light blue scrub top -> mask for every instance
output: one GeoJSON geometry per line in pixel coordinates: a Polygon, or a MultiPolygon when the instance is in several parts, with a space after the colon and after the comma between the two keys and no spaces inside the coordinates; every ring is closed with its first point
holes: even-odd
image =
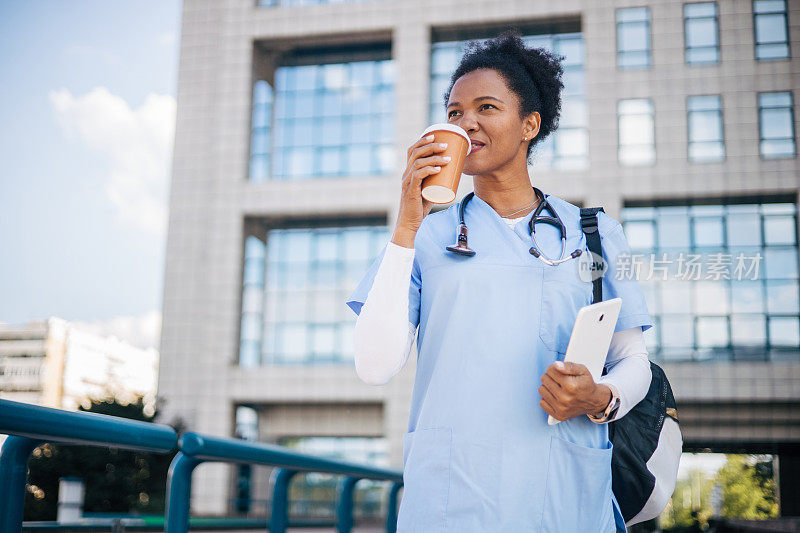
{"type": "MultiPolygon", "coordinates": [[[[625,532],[624,522],[612,492],[611,473],[612,448],[606,424],[596,424],[583,415],[549,427],[546,412],[540,407],[539,380],[552,362],[563,359],[578,310],[592,301],[592,283],[579,279],[576,259],[550,267],[528,253],[533,243],[527,229],[532,213],[511,228],[488,203],[475,195],[465,212],[470,247],[478,253],[469,258],[444,250],[457,240],[458,204],[425,217],[415,238],[415,255],[409,292],[409,321],[419,326],[417,345],[418,357],[407,432],[403,436],[404,489],[398,516],[398,532],[625,532]]],[[[615,330],[653,326],[643,294],[636,279],[616,280],[614,257],[630,250],[620,224],[603,212],[597,214],[602,246],[608,269],[603,279],[603,299],[622,297],[622,307],[615,330]]],[[[566,255],[576,249],[587,249],[578,207],[550,194],[547,198],[567,227],[566,255]]],[[[359,314],[386,249],[385,246],[346,303],[359,314]]],[[[549,258],[559,258],[561,246],[557,229],[546,224],[536,224],[537,243],[549,258]]]]}

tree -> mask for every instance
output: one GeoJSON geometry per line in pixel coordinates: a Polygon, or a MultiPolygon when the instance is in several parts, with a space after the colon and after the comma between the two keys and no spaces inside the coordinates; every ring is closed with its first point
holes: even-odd
{"type": "MultiPolygon", "coordinates": [[[[138,514],[163,514],[166,498],[165,487],[168,468],[175,453],[159,454],[100,447],[44,444],[33,451],[29,464],[28,481],[25,503],[25,520],[55,520],[57,511],[58,489],[59,478],[68,476],[81,478],[85,485],[84,512],[114,512],[138,514]]],[[[154,422],[158,415],[157,409],[150,414],[142,396],[131,403],[124,404],[111,397],[92,401],[88,407],[79,407],[80,411],[93,412],[146,422],[154,422]]],[[[179,419],[169,424],[180,433],[183,429],[183,424],[179,419]]]]}
{"type": "Polygon", "coordinates": [[[661,526],[666,530],[673,529],[683,531],[693,527],[697,530],[704,530],[709,527],[708,520],[717,514],[725,518],[764,519],[778,516],[778,507],[771,459],[767,456],[757,456],[726,454],[726,465],[712,475],[699,470],[689,470],[687,478],[679,479],[670,501],[660,519],[661,526]]]}
{"type": "Polygon", "coordinates": [[[665,529],[696,526],[700,529],[706,528],[708,519],[712,514],[710,502],[710,495],[713,489],[714,478],[701,470],[690,470],[686,478],[678,480],[671,499],[661,517],[661,526],[665,529]]]}
{"type": "Polygon", "coordinates": [[[734,455],[727,455],[728,462],[717,474],[717,478],[722,485],[722,516],[730,518],[759,519],[764,519],[778,516],[778,505],[776,497],[775,483],[772,470],[772,462],[767,458],[756,456],[748,461],[748,456],[734,455]]]}

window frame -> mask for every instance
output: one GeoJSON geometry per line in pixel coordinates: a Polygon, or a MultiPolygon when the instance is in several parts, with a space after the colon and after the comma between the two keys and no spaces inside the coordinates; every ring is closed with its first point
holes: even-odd
{"type": "Polygon", "coordinates": [[[794,90],[786,90],[784,91],[756,91],[756,107],[758,119],[758,128],[759,138],[758,145],[759,157],[761,161],[768,161],[784,159],[797,159],[797,146],[796,123],[794,109],[794,90]],[[790,101],[788,107],[791,126],[791,136],[793,151],[793,155],[786,155],[769,157],[765,157],[762,147],[762,143],[766,140],[775,140],[762,138],[763,124],[762,109],[783,109],[785,108],[763,107],[760,102],[762,94],[777,94],[775,93],[788,94],[790,101]]]}
{"type": "MultiPolygon", "coordinates": [[[[721,36],[719,20],[719,7],[717,1],[705,1],[701,2],[685,2],[682,6],[683,22],[684,44],[684,60],[685,64],[694,66],[711,65],[719,64],[722,62],[721,45],[721,36]],[[714,47],[716,51],[716,59],[703,61],[689,61],[689,55],[690,47],[688,41],[688,24],[690,20],[696,20],[713,19],[715,28],[715,37],[716,43],[714,47]],[[714,6],[714,13],[713,17],[708,16],[687,18],[686,11],[687,6],[697,4],[710,4],[714,6]]],[[[709,47],[695,47],[698,48],[711,48],[709,47]]]]}
{"type": "Polygon", "coordinates": [[[699,313],[694,304],[697,283],[708,280],[705,276],[688,282],[687,287],[691,300],[689,313],[674,311],[663,314],[662,283],[657,276],[645,281],[645,293],[649,292],[654,300],[651,312],[654,323],[655,346],[648,346],[655,360],[670,362],[781,360],[797,360],[800,346],[786,346],[773,342],[772,322],[790,319],[797,324],[796,334],[800,339],[800,271],[796,264],[789,277],[767,275],[766,252],[791,250],[795,257],[800,256],[800,231],[797,224],[800,219],[796,193],[781,194],[692,198],[681,197],[650,200],[631,199],[623,201],[622,223],[624,227],[633,222],[652,225],[654,238],[652,248],[639,248],[633,243],[632,253],[658,259],[665,253],[673,254],[678,251],[705,255],[720,252],[735,255],[744,249],[751,248],[749,254],[758,253],[762,255],[758,278],[752,281],[758,284],[760,311],[737,308],[734,289],[742,289],[732,275],[727,279],[711,281],[724,284],[727,300],[725,313],[699,313]],[[658,221],[660,216],[658,208],[681,207],[686,209],[689,241],[687,245],[661,247],[659,243],[658,221]],[[731,213],[730,207],[738,205],[754,206],[753,215],[759,218],[759,245],[748,245],[731,242],[729,235],[729,220],[741,213],[731,213]],[[706,206],[721,209],[722,241],[719,246],[697,244],[693,220],[718,217],[711,212],[702,213],[706,206]],[[663,344],[661,321],[665,318],[670,319],[680,317],[691,320],[692,346],[684,348],[663,344]],[[735,344],[733,326],[736,320],[752,319],[756,316],[763,322],[764,345],[735,344]],[[726,325],[727,343],[725,347],[702,347],[699,337],[699,320],[723,318],[726,325]],[[793,218],[793,243],[768,242],[765,231],[769,221],[785,217],[793,218]],[[770,308],[770,287],[779,287],[782,283],[795,284],[795,310],[770,308]],[[788,204],[792,206],[791,213],[772,210],[768,207],[775,204],[788,204]],[[623,210],[633,208],[645,208],[652,211],[631,216],[623,210]]]}
{"type": "MultiPolygon", "coordinates": [[[[687,161],[691,164],[715,164],[724,163],[727,159],[727,155],[725,129],[724,104],[722,94],[704,94],[700,95],[686,95],[685,103],[686,109],[687,139],[687,161]],[[718,111],[720,132],[720,137],[719,141],[722,146],[722,157],[718,159],[708,160],[693,160],[691,156],[691,145],[692,147],[690,114],[694,112],[710,112],[706,110],[700,111],[690,111],[689,104],[690,99],[697,97],[707,97],[709,96],[716,96],[719,101],[719,107],[718,111]]],[[[704,142],[702,141],[694,141],[697,142],[704,142]]]]}
{"type": "Polygon", "coordinates": [[[645,70],[653,67],[653,53],[652,18],[650,7],[646,5],[640,6],[628,6],[615,9],[615,62],[617,71],[640,70],[645,70]],[[642,24],[643,22],[646,26],[647,38],[647,48],[644,50],[620,50],[620,26],[627,24],[642,24]],[[635,65],[621,65],[620,60],[621,55],[628,52],[646,52],[647,64],[635,65]],[[619,21],[619,12],[627,10],[634,10],[637,9],[644,9],[646,13],[645,19],[638,21],[619,21]]]}
{"type": "Polygon", "coordinates": [[[787,0],[778,0],[783,2],[784,8],[782,12],[784,19],[784,27],[786,34],[786,39],[785,43],[787,48],[787,55],[783,57],[776,57],[758,58],[758,51],[759,45],[770,44],[777,44],[775,43],[759,43],[757,32],[757,18],[761,15],[775,14],[780,12],[757,13],[755,8],[757,0],[751,0],[750,4],[752,17],[751,21],[753,30],[753,57],[755,61],[771,61],[790,60],[792,56],[790,29],[788,4],[787,0]]]}
{"type": "Polygon", "coordinates": [[[622,168],[643,168],[656,166],[658,162],[657,145],[656,114],[655,104],[650,96],[643,98],[627,98],[617,99],[616,103],[617,145],[617,165],[622,168]],[[622,128],[621,127],[621,120],[622,116],[619,109],[620,103],[632,100],[643,100],[648,102],[652,110],[653,144],[652,142],[653,154],[653,158],[651,162],[634,164],[624,163],[620,157],[622,148],[621,137],[622,128]]]}

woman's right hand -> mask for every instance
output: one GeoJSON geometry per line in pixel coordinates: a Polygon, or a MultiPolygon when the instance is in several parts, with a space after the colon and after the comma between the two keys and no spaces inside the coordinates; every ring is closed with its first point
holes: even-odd
{"type": "Polygon", "coordinates": [[[397,230],[414,235],[418,230],[424,217],[430,213],[433,203],[422,198],[421,193],[421,183],[425,177],[438,173],[442,166],[448,163],[445,158],[437,154],[445,150],[443,143],[434,143],[432,134],[418,140],[408,148],[407,166],[403,175],[401,203],[397,221],[397,230]]]}

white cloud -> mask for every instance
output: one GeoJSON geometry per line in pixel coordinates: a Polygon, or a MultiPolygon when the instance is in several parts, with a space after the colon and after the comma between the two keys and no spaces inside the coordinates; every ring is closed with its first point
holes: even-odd
{"type": "Polygon", "coordinates": [[[136,347],[145,349],[150,348],[159,349],[159,345],[161,325],[161,313],[155,309],[139,316],[120,316],[106,319],[87,322],[71,321],[72,325],[80,330],[102,336],[114,336],[136,347]]]}
{"type": "Polygon", "coordinates": [[[74,97],[67,88],[49,92],[50,101],[60,125],[68,137],[82,143],[89,149],[108,160],[109,175],[105,191],[123,223],[162,237],[166,232],[168,186],[175,120],[176,103],[174,97],[167,95],[149,94],[142,105],[136,109],[131,109],[127,102],[104,87],[96,87],[83,96],[74,97]]]}

